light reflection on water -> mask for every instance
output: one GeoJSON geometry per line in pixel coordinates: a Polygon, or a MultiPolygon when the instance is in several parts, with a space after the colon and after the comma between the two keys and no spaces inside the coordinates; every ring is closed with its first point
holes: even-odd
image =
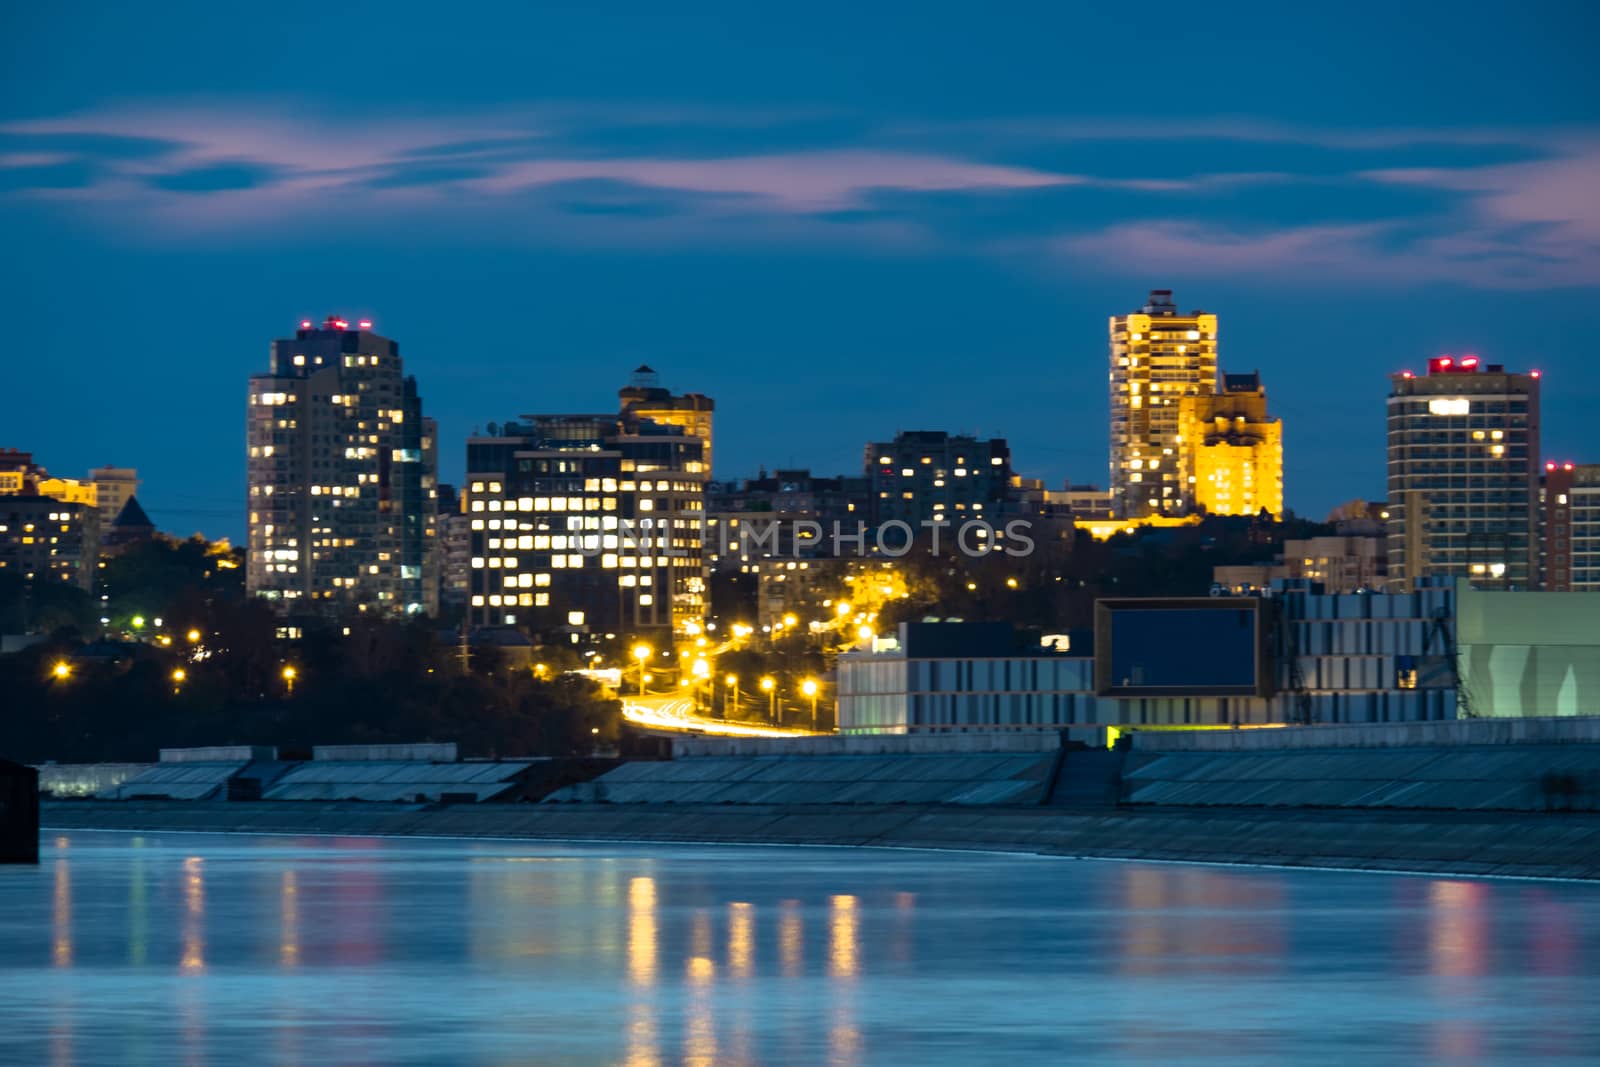
{"type": "Polygon", "coordinates": [[[991,1062],[1013,1056],[1047,1062],[1073,1055],[1114,1062],[1278,1063],[1291,1058],[1587,1059],[1600,1045],[1600,890],[1586,886],[834,849],[677,849],[357,839],[294,839],[78,832],[48,840],[40,867],[0,869],[0,1063],[389,1062],[679,1064],[991,1062]]]}

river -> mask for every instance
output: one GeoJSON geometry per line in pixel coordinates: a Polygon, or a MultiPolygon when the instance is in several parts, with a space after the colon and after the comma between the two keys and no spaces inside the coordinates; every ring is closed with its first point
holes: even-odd
{"type": "Polygon", "coordinates": [[[1600,889],[1585,885],[841,848],[680,847],[74,831],[46,837],[40,867],[0,869],[0,1063],[126,1063],[779,1064],[1172,1063],[1260,1064],[1451,1059],[1469,1062],[1586,1061],[1600,1053],[1600,889]]]}

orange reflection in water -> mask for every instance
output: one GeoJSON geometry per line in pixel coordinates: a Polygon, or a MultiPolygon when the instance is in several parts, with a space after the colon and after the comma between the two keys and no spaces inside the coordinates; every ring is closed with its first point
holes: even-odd
{"type": "Polygon", "coordinates": [[[65,858],[59,858],[54,865],[54,876],[52,912],[52,960],[56,967],[71,967],[73,960],[72,915],[72,897],[69,861],[65,858]]]}
{"type": "Polygon", "coordinates": [[[753,972],[755,912],[753,905],[743,902],[729,903],[728,956],[730,974],[736,978],[750,978],[753,972]]]}
{"type": "Polygon", "coordinates": [[[695,912],[691,933],[691,954],[686,962],[686,981],[689,991],[686,1014],[683,1060],[685,1064],[713,1067],[718,1061],[715,1015],[715,963],[710,957],[712,934],[710,916],[705,910],[695,912]]]}
{"type": "Polygon", "coordinates": [[[630,878],[628,890],[627,935],[627,970],[629,982],[636,988],[636,998],[630,1006],[625,1029],[627,1044],[625,1067],[659,1067],[661,1060],[656,1008],[651,995],[657,975],[658,935],[656,912],[657,906],[656,882],[650,876],[630,878]]]}
{"type": "Polygon", "coordinates": [[[183,868],[184,910],[182,932],[182,955],[179,969],[185,973],[199,973],[205,969],[204,913],[205,901],[203,858],[192,855],[184,861],[183,868]]]}
{"type": "Polygon", "coordinates": [[[300,961],[299,928],[299,905],[297,875],[293,870],[285,870],[282,875],[280,886],[280,920],[281,928],[279,952],[280,965],[284,967],[295,967],[300,961]]]}
{"type": "Polygon", "coordinates": [[[856,897],[847,895],[836,895],[830,899],[830,974],[836,977],[853,977],[857,974],[859,949],[858,942],[858,902],[856,897]]]}
{"type": "Polygon", "coordinates": [[[829,1029],[829,1064],[853,1064],[859,1062],[862,1049],[861,1035],[856,1020],[856,991],[852,980],[858,976],[860,967],[859,926],[859,901],[854,895],[836,895],[830,898],[830,938],[829,971],[835,980],[833,1001],[829,1029]]]}
{"type": "Polygon", "coordinates": [[[779,936],[780,961],[782,972],[786,977],[798,977],[803,968],[803,918],[798,900],[785,900],[780,903],[779,936]]]}

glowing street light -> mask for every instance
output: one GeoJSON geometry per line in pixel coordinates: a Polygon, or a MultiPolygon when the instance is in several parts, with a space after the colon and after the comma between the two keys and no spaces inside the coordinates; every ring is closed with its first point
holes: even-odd
{"type": "Polygon", "coordinates": [[[71,666],[67,661],[63,660],[55,663],[52,668],[52,675],[58,679],[65,679],[70,677],[72,672],[71,666]]]}
{"type": "Polygon", "coordinates": [[[142,629],[145,624],[145,618],[141,615],[136,615],[131,619],[131,624],[134,629],[142,629]]]}
{"type": "Polygon", "coordinates": [[[297,675],[297,669],[291,665],[287,665],[282,668],[281,675],[285,682],[287,687],[288,694],[292,696],[297,675]]]}
{"type": "Polygon", "coordinates": [[[811,716],[813,733],[817,728],[817,704],[820,687],[816,679],[808,678],[803,681],[801,688],[802,693],[811,700],[811,716]]]}
{"type": "Polygon", "coordinates": [[[198,629],[191,628],[186,635],[188,641],[192,644],[197,643],[201,640],[202,634],[198,629]]]}
{"type": "Polygon", "coordinates": [[[775,725],[777,721],[776,708],[776,681],[771,675],[760,677],[759,684],[760,689],[769,695],[769,718],[775,725]]]}
{"type": "MultiPolygon", "coordinates": [[[[727,690],[731,690],[733,707],[736,712],[739,706],[739,679],[737,675],[730,672],[725,676],[724,681],[727,690]]],[[[727,698],[725,693],[724,704],[724,717],[727,718],[727,698]]]]}
{"type": "Polygon", "coordinates": [[[646,644],[640,643],[633,647],[632,654],[639,666],[639,695],[644,696],[646,682],[645,665],[654,653],[651,647],[646,644]]]}
{"type": "Polygon", "coordinates": [[[1017,589],[1019,583],[1015,577],[1008,577],[1006,581],[1007,587],[1011,589],[1017,589]]]}

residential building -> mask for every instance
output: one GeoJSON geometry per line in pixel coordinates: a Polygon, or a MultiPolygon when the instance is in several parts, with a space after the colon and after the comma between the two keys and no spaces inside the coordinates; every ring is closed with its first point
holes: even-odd
{"type": "Polygon", "coordinates": [[[76,585],[86,592],[92,592],[99,558],[98,513],[92,502],[69,502],[29,491],[0,494],[0,574],[19,576],[25,582],[59,581],[76,585]]]}
{"type": "Polygon", "coordinates": [[[1406,371],[1392,376],[1387,405],[1388,437],[1387,565],[1389,586],[1402,591],[1421,577],[1460,576],[1483,588],[1531,589],[1539,582],[1539,372],[1512,373],[1499,364],[1482,364],[1476,356],[1431,358],[1425,376],[1406,371]]]}
{"type": "Polygon", "coordinates": [[[994,519],[1008,496],[1013,477],[1010,448],[1004,439],[980,439],[937,431],[904,431],[891,441],[867,445],[863,470],[869,480],[872,514],[868,525],[879,526],[891,522],[905,522],[914,533],[921,533],[921,523],[943,520],[956,527],[971,519],[994,519]]]}
{"type": "Polygon", "coordinates": [[[680,425],[659,423],[630,410],[614,415],[531,415],[468,441],[465,501],[469,520],[471,580],[469,618],[479,626],[515,626],[547,639],[580,640],[686,630],[704,622],[708,578],[703,537],[705,480],[704,441],[680,425]]]}
{"type": "Polygon", "coordinates": [[[90,470],[89,479],[97,489],[97,505],[99,509],[102,529],[107,529],[115,522],[128,500],[136,494],[141,484],[136,469],[105,466],[90,470]]]}
{"type": "Polygon", "coordinates": [[[1221,391],[1178,397],[1178,430],[1179,484],[1189,486],[1193,506],[1214,515],[1256,515],[1263,511],[1278,519],[1284,511],[1282,422],[1268,416],[1266,393],[1257,371],[1249,374],[1222,374],[1221,391]]]}
{"type": "Polygon", "coordinates": [[[707,483],[707,556],[713,570],[739,569],[765,557],[828,554],[836,522],[841,533],[854,538],[871,513],[871,483],[868,478],[848,476],[818,477],[806,469],[779,469],[741,482],[707,483]]]}
{"type": "Polygon", "coordinates": [[[1210,396],[1217,391],[1218,317],[1199,310],[1180,315],[1169,290],[1154,290],[1140,311],[1110,318],[1110,488],[1119,517],[1182,516],[1194,508],[1194,491],[1181,454],[1184,443],[1179,404],[1183,397],[1210,396]]]}
{"type": "Polygon", "coordinates": [[[1600,464],[1583,464],[1546,462],[1540,490],[1542,515],[1541,558],[1542,588],[1552,591],[1600,591],[1600,464]]]}
{"type": "Polygon", "coordinates": [[[1386,584],[1386,546],[1381,538],[1374,536],[1326,536],[1306,539],[1292,539],[1284,541],[1283,554],[1287,577],[1308,580],[1319,584],[1326,593],[1352,593],[1383,589],[1386,584]]]}
{"type": "Polygon", "coordinates": [[[375,333],[370,322],[353,323],[332,315],[319,325],[304,320],[293,337],[273,341],[268,373],[250,378],[247,425],[248,549],[247,589],[282,611],[338,612],[348,610],[433,614],[437,612],[438,569],[435,426],[424,416],[415,378],[405,375],[398,342],[375,333]]]}

